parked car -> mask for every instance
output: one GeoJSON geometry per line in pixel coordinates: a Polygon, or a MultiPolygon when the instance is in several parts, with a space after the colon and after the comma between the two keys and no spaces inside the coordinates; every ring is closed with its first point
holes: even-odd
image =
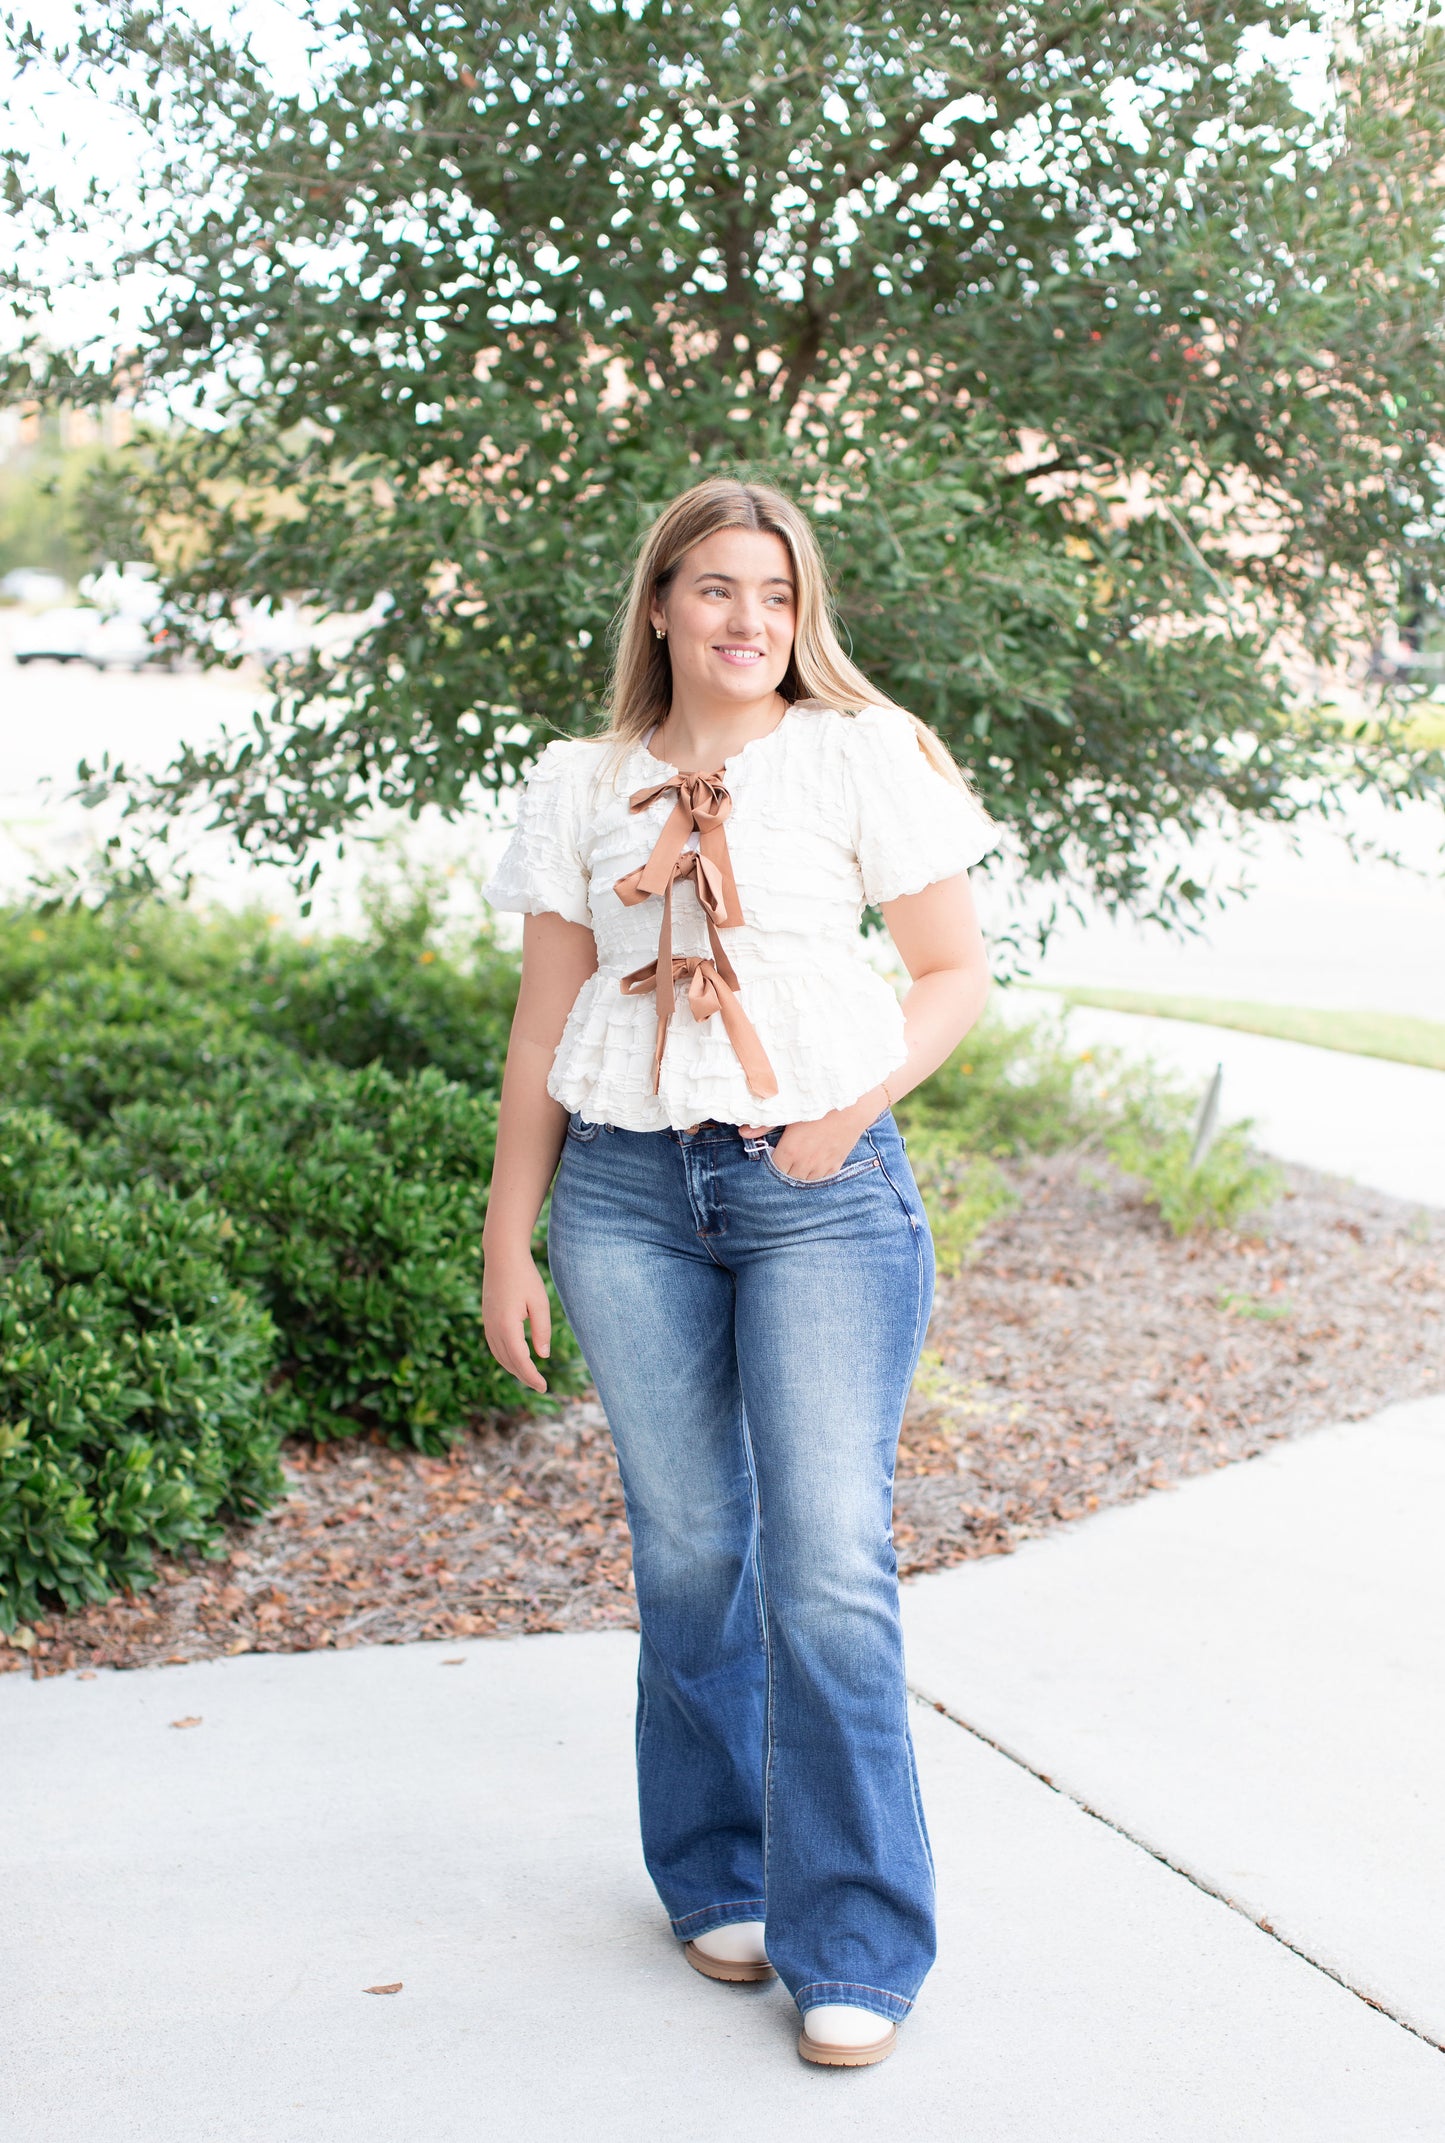
{"type": "Polygon", "coordinates": [[[47,659],[62,663],[85,662],[100,670],[124,667],[135,671],[153,662],[169,663],[179,652],[178,636],[159,614],[146,620],[122,612],[106,613],[93,607],[54,608],[19,622],[12,637],[13,659],[22,665],[47,659]]]}
{"type": "Polygon", "coordinates": [[[171,637],[159,619],[143,619],[132,614],[119,612],[99,617],[87,649],[87,657],[98,669],[123,668],[137,670],[165,656],[167,639],[171,637]]]}
{"type": "Polygon", "coordinates": [[[23,666],[42,659],[64,664],[91,660],[96,631],[105,623],[101,613],[86,607],[54,607],[20,621],[12,636],[12,652],[15,661],[23,666]]]}

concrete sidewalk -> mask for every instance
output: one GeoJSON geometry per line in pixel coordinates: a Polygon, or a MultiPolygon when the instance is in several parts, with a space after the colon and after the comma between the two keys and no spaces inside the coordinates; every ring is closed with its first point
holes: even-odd
{"type": "Polygon", "coordinates": [[[1429,2039],[1445,2043],[1445,1730],[1445,1562],[1439,1534],[1445,1499],[1445,1397],[1397,1405],[1369,1420],[1319,1432],[1030,1543],[1011,1556],[961,1566],[906,1588],[909,1655],[913,1683],[1003,1748],[1429,2039]]]}
{"type": "Polygon", "coordinates": [[[1370,1186],[1412,1202],[1445,1207],[1445,1072],[1195,1023],[1075,1006],[1069,1011],[1069,1033],[1081,1046],[1114,1045],[1133,1058],[1149,1057],[1202,1088],[1218,1063],[1225,1067],[1221,1098],[1223,1120],[1254,1117],[1253,1142],[1265,1152],[1370,1186]]]}
{"type": "MultiPolygon", "coordinates": [[[[956,2143],[1404,2143],[1445,2137],[1445,2058],[1136,1845],[930,1707],[914,1714],[941,1886],[941,1959],[893,2060],[873,2072],[817,2072],[797,2060],[793,2006],[779,1989],[721,1989],[688,1971],[663,1923],[635,1845],[630,1721],[635,1640],[601,1634],[276,1657],[0,1686],[0,1738],[6,1750],[3,2097],[15,2143],[459,2143],[494,2134],[528,2143],[631,2143],[640,2133],[719,2143],[753,2131],[799,2143],[956,2143]]],[[[944,1615],[973,1623],[996,1566],[977,1566],[944,1615]]]]}

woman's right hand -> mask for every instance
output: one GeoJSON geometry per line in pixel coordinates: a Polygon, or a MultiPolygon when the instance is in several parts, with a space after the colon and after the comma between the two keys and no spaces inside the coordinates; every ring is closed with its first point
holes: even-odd
{"type": "Polygon", "coordinates": [[[483,1259],[482,1316],[486,1343],[496,1360],[526,1388],[539,1393],[549,1389],[528,1348],[524,1327],[530,1323],[533,1348],[545,1359],[551,1351],[551,1305],[531,1250],[532,1238],[563,1149],[569,1111],[548,1093],[547,1081],[565,1023],[585,980],[597,969],[597,949],[591,929],[548,910],[524,917],[521,981],[499,1097],[495,1154],[482,1237],[483,1259]]]}
{"type": "Polygon", "coordinates": [[[519,1252],[490,1252],[486,1257],[483,1276],[482,1311],[485,1342],[498,1363],[529,1389],[544,1393],[548,1388],[529,1351],[525,1328],[530,1322],[532,1345],[543,1359],[550,1356],[551,1330],[551,1304],[539,1269],[529,1249],[519,1252]]]}

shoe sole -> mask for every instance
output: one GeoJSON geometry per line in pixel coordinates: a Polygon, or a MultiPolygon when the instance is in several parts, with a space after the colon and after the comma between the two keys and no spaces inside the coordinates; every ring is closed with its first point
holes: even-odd
{"type": "Polygon", "coordinates": [[[755,1984],[775,1976],[773,1967],[767,1962],[754,1963],[716,1958],[698,1949],[694,1943],[689,1941],[684,1945],[684,1955],[688,1963],[702,1975],[721,1982],[733,1984],[755,1984]]]}
{"type": "Polygon", "coordinates": [[[872,2065],[887,2058],[895,2048],[897,2040],[897,2027],[893,2026],[886,2037],[870,2045],[855,2047],[815,2041],[804,2030],[799,2037],[798,2050],[803,2059],[817,2065],[850,2067],[872,2065]]]}

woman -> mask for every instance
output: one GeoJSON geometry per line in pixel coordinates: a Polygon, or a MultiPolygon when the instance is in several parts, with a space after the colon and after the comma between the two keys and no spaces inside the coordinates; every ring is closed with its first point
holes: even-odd
{"type": "Polygon", "coordinates": [[[553,1173],[549,1266],[614,1434],[632,1535],[641,1638],[637,1750],[644,1855],[688,1962],[734,1984],[780,1975],[804,2016],[798,2050],[812,2062],[859,2067],[887,2055],[934,1956],[933,1873],[909,1733],[891,1524],[892,1479],[901,1418],[930,1313],[935,1268],[928,1224],[890,1107],[948,1056],[982,1011],[989,977],[965,872],[998,837],[937,737],[873,692],[837,645],[817,543],[802,512],[773,490],[712,478],[674,501],[655,523],[639,559],[620,635],[607,733],[548,743],[527,776],[512,840],[484,892],[494,907],[524,911],[523,979],[505,1070],[485,1242],[485,1337],[496,1358],[529,1389],[547,1389],[528,1348],[549,1353],[549,1302],[529,1246],[553,1173]],[[865,900],[878,905],[913,981],[903,1002],[865,959],[857,926],[865,900]]]}

